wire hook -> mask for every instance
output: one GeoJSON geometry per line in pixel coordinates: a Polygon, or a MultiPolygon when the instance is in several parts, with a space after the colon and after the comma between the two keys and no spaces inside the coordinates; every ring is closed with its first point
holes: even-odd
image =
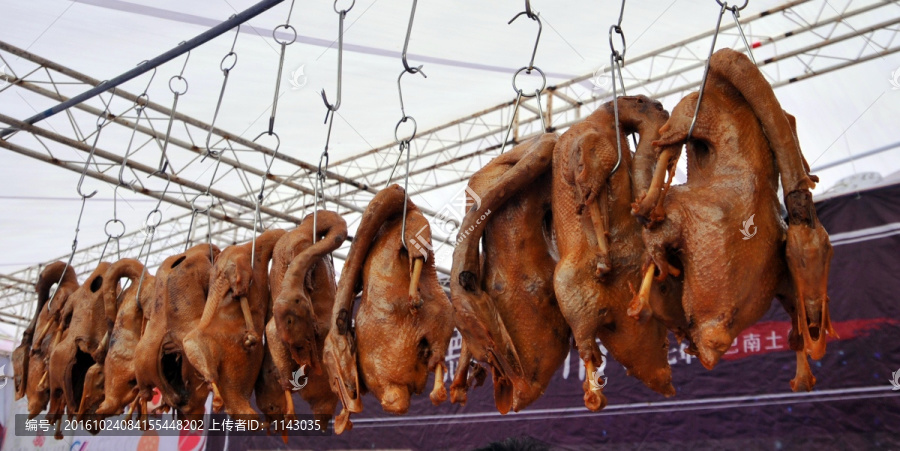
{"type": "Polygon", "coordinates": [[[546,87],[547,82],[546,76],[542,70],[534,65],[534,61],[542,32],[542,23],[539,17],[539,13],[533,11],[530,4],[530,0],[526,0],[525,5],[525,10],[519,13],[507,23],[510,24],[523,15],[537,22],[539,28],[536,38],[529,65],[519,69],[513,74],[512,81],[513,88],[516,93],[516,97],[512,113],[510,115],[510,122],[501,146],[500,153],[504,153],[508,140],[518,116],[519,107],[523,97],[528,98],[536,97],[543,131],[547,131],[546,120],[540,104],[541,100],[540,95],[546,87]],[[540,88],[535,89],[534,94],[526,94],[523,89],[519,88],[516,82],[518,75],[523,71],[529,75],[536,70],[540,75],[542,80],[542,84],[540,88]]]}
{"type": "Polygon", "coordinates": [[[316,177],[314,195],[313,227],[312,243],[317,242],[317,215],[320,195],[320,193],[323,201],[323,211],[324,209],[324,189],[325,173],[328,171],[329,157],[327,150],[321,155],[317,170],[316,177]],[[323,169],[323,162],[324,164],[324,172],[323,169]]]}
{"type": "MultiPolygon", "coordinates": [[[[260,209],[265,197],[264,195],[266,180],[272,174],[270,173],[272,165],[277,157],[278,152],[281,143],[280,138],[276,133],[269,131],[268,132],[264,131],[257,136],[253,141],[254,142],[264,135],[270,135],[275,137],[276,141],[276,145],[272,157],[267,163],[266,168],[266,172],[262,178],[260,189],[255,204],[255,209],[254,226],[252,238],[251,253],[251,269],[255,268],[255,249],[257,233],[257,225],[262,226],[262,220],[260,212],[260,209]]],[[[264,158],[265,161],[265,154],[263,154],[264,158]]]]}
{"type": "Polygon", "coordinates": [[[321,94],[323,100],[328,111],[326,114],[325,122],[338,110],[341,104],[342,82],[342,63],[343,45],[344,23],[345,18],[348,12],[352,9],[355,4],[355,0],[351,4],[347,9],[337,10],[337,4],[339,0],[335,0],[333,8],[339,16],[338,56],[337,69],[337,79],[336,102],[332,105],[328,100],[325,89],[322,89],[321,94]]]}
{"type": "Polygon", "coordinates": [[[159,208],[163,199],[167,193],[171,180],[170,175],[164,170],[158,170],[148,175],[148,178],[154,176],[164,175],[167,181],[162,193],[159,198],[155,208],[148,213],[145,223],[146,225],[146,233],[144,242],[141,247],[137,258],[140,259],[143,254],[145,244],[147,247],[147,253],[144,257],[143,267],[137,287],[135,298],[140,300],[140,294],[152,245],[152,239],[155,233],[155,229],[161,224],[162,214],[159,208]]]}
{"type": "MultiPolygon", "coordinates": [[[[427,79],[427,75],[422,71],[423,64],[416,67],[411,67],[408,63],[407,56],[407,52],[417,5],[417,0],[413,0],[413,1],[405,39],[402,54],[402,63],[405,69],[405,71],[413,74],[420,73],[427,79]]],[[[401,97],[401,105],[402,103],[402,95],[401,97]]],[[[399,78],[398,83],[399,85],[399,78]]]]}
{"type": "Polygon", "coordinates": [[[508,22],[508,25],[513,23],[519,16],[525,15],[529,18],[537,22],[539,27],[531,57],[526,73],[530,74],[534,67],[534,62],[542,31],[542,23],[539,17],[539,13],[534,12],[531,10],[530,1],[526,0],[526,9],[515,16],[508,22]]]}
{"type": "MultiPolygon", "coordinates": [[[[97,130],[88,156],[85,161],[85,164],[76,187],[76,191],[83,200],[90,198],[96,195],[98,191],[96,190],[89,194],[84,194],[82,190],[82,186],[87,172],[94,155],[101,130],[107,121],[107,118],[110,113],[109,108],[113,99],[115,96],[116,87],[113,86],[109,102],[105,103],[105,107],[97,121],[97,130]]],[[[109,80],[105,80],[100,83],[101,86],[109,80]]]]}
{"type": "MultiPolygon", "coordinates": [[[[135,99],[134,106],[136,113],[134,125],[125,154],[118,173],[118,182],[119,186],[128,186],[133,192],[137,191],[135,187],[137,180],[125,183],[123,176],[124,170],[127,165],[132,148],[134,139],[140,120],[141,115],[149,101],[148,91],[156,74],[157,69],[154,67],[150,78],[143,92],[135,99]],[[144,103],[142,106],[140,100],[144,98],[144,103]]],[[[148,63],[148,60],[143,60],[138,66],[148,63]]]]}
{"type": "MultiPolygon", "coordinates": [[[[149,102],[149,97],[147,91],[148,91],[157,72],[157,67],[153,67],[151,75],[143,92],[139,95],[135,101],[135,106],[139,111],[145,108],[149,102]],[[140,100],[144,98],[144,103],[142,106],[140,100]]],[[[143,65],[149,62],[149,60],[145,60],[137,64],[137,66],[143,65]]]]}
{"type": "MultiPolygon", "coordinates": [[[[179,74],[179,77],[182,77],[183,75],[190,57],[192,49],[187,51],[183,66],[179,74]]],[[[186,41],[182,41],[177,45],[183,45],[187,42],[186,41]]]]}
{"type": "Polygon", "coordinates": [[[230,71],[234,68],[237,62],[237,55],[234,50],[241,26],[239,23],[235,28],[236,32],[230,51],[223,57],[220,63],[220,68],[223,73],[223,81],[212,121],[209,128],[205,144],[206,146],[206,153],[203,158],[210,156],[218,158],[220,151],[213,150],[210,146],[211,139],[215,125],[221,106],[227,84],[230,71]],[[230,64],[225,64],[231,56],[230,64]]]}
{"type": "Polygon", "coordinates": [[[160,174],[165,176],[167,182],[160,197],[156,206],[154,210],[158,210],[161,205],[162,199],[167,193],[171,182],[171,177],[166,170],[158,170],[146,176],[149,178],[155,176],[159,176],[160,174]]]}

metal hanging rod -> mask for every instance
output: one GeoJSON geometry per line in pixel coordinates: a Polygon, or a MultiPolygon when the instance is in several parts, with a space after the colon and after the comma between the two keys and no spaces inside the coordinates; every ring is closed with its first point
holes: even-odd
{"type": "MultiPolygon", "coordinates": [[[[148,61],[124,73],[51,108],[37,114],[23,121],[28,124],[32,125],[67,109],[74,105],[81,103],[99,94],[128,81],[169,61],[213,39],[284,1],[285,0],[263,0],[258,3],[189,40],[148,61]]],[[[15,126],[0,130],[0,139],[18,130],[15,126]]]]}

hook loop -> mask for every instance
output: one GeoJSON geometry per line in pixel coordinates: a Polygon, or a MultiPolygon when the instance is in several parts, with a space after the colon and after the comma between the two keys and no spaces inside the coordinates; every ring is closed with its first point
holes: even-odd
{"type": "Polygon", "coordinates": [[[116,218],[107,221],[104,227],[104,231],[108,237],[115,239],[121,238],[124,234],[126,230],[125,224],[120,220],[116,218]],[[111,230],[110,229],[111,226],[121,227],[119,231],[111,230]]]}
{"type": "Polygon", "coordinates": [[[220,63],[220,69],[226,73],[234,68],[237,62],[237,55],[233,50],[224,56],[220,63]],[[225,64],[227,60],[230,64],[225,64]],[[230,57],[232,60],[228,61],[230,57]]]}
{"type": "Polygon", "coordinates": [[[335,13],[341,14],[345,14],[349,12],[355,5],[355,0],[353,0],[348,8],[342,10],[338,10],[337,7],[339,0],[335,0],[333,6],[335,13]]]}
{"type": "Polygon", "coordinates": [[[626,42],[624,34],[620,25],[612,25],[609,30],[609,43],[611,51],[615,58],[615,60],[624,65],[624,61],[626,50],[626,42]],[[613,36],[614,34],[618,34],[620,38],[622,45],[621,52],[615,48],[613,36]]]}
{"type": "Polygon", "coordinates": [[[278,44],[283,45],[290,45],[295,42],[298,36],[296,29],[291,25],[285,23],[274,28],[272,34],[274,39],[278,44]],[[276,33],[278,29],[282,28],[291,31],[293,37],[289,40],[285,40],[283,41],[279,39],[276,33]]]}
{"type": "Polygon", "coordinates": [[[749,0],[744,0],[744,4],[739,7],[735,5],[728,6],[727,1],[716,0],[717,3],[725,9],[733,12],[734,13],[738,13],[747,7],[749,3],[749,0]]]}
{"type": "Polygon", "coordinates": [[[188,81],[181,75],[175,75],[170,78],[169,83],[169,88],[172,93],[179,96],[185,94],[188,90],[188,81]],[[184,85],[183,86],[173,85],[176,80],[184,85]]]}
{"type": "Polygon", "coordinates": [[[523,97],[529,98],[537,96],[538,92],[542,92],[546,88],[547,82],[546,76],[540,68],[534,66],[530,68],[528,67],[523,67],[519,69],[514,73],[512,81],[512,85],[514,89],[517,93],[523,97]],[[536,89],[535,94],[525,94],[523,90],[517,86],[516,80],[520,73],[524,71],[529,74],[533,71],[537,71],[541,76],[542,83],[540,88],[536,89]]]}
{"type": "Polygon", "coordinates": [[[404,117],[396,124],[394,132],[395,136],[395,141],[399,144],[406,143],[407,145],[415,138],[417,130],[417,122],[413,117],[404,115],[404,117]],[[407,121],[411,121],[413,127],[412,132],[408,138],[402,139],[399,136],[399,130],[401,125],[407,121]]]}

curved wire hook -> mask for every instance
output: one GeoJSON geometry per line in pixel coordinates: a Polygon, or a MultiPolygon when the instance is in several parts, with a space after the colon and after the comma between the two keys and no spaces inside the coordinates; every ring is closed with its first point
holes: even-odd
{"type": "Polygon", "coordinates": [[[150,212],[157,211],[161,205],[162,199],[166,194],[168,190],[171,183],[171,177],[169,173],[165,170],[158,170],[146,176],[149,178],[155,176],[164,175],[167,181],[162,193],[155,208],[150,212]]]}
{"type": "MultiPolygon", "coordinates": [[[[413,0],[412,6],[402,53],[402,63],[405,69],[405,71],[413,74],[420,73],[427,79],[427,75],[422,70],[423,64],[416,67],[411,67],[408,63],[407,56],[407,52],[417,5],[417,0],[413,0]]],[[[401,96],[401,105],[402,103],[402,94],[401,96]]],[[[399,84],[399,78],[398,80],[398,86],[399,84]]]]}
{"type": "MultiPolygon", "coordinates": [[[[109,108],[113,99],[115,96],[116,87],[113,86],[110,99],[105,105],[105,107],[97,121],[97,130],[88,156],[76,187],[76,191],[83,200],[90,198],[96,195],[98,191],[96,190],[87,195],[82,192],[82,187],[86,174],[94,155],[99,138],[100,132],[107,121],[107,117],[110,112],[109,108]]],[[[104,80],[98,85],[101,85],[108,82],[108,80],[104,80]]]]}
{"type": "Polygon", "coordinates": [[[537,22],[539,27],[533,50],[527,71],[529,75],[534,68],[534,61],[540,38],[542,31],[542,23],[539,17],[539,13],[533,12],[530,6],[530,1],[526,0],[526,9],[515,16],[508,22],[508,25],[514,22],[519,17],[523,15],[537,22]]]}
{"type": "MultiPolygon", "coordinates": [[[[182,77],[185,70],[191,54],[192,49],[187,51],[183,66],[179,74],[179,77],[182,77]]],[[[182,45],[186,43],[186,41],[182,41],[177,45],[182,45]]]]}
{"type": "MultiPolygon", "coordinates": [[[[264,131],[251,141],[255,143],[260,138],[265,135],[273,136],[276,140],[276,145],[273,152],[272,158],[268,160],[266,167],[266,171],[262,179],[260,190],[257,198],[261,203],[264,197],[263,194],[265,189],[266,179],[272,174],[270,173],[272,165],[277,157],[281,143],[280,138],[277,133],[273,132],[264,131]]],[[[265,161],[265,154],[263,154],[264,159],[265,161]]]]}
{"type": "MultiPolygon", "coordinates": [[[[404,122],[409,116],[406,114],[405,109],[403,98],[401,80],[404,74],[409,73],[417,73],[415,72],[410,72],[405,70],[400,73],[398,77],[397,82],[398,91],[400,104],[404,122]]],[[[424,76],[425,74],[419,71],[424,76]]]]}
{"type": "Polygon", "coordinates": [[[329,162],[330,158],[326,149],[320,157],[316,176],[314,194],[313,228],[312,244],[317,241],[317,214],[319,205],[320,193],[322,198],[323,210],[325,205],[324,198],[325,194],[324,189],[325,174],[328,170],[329,162]],[[323,162],[324,164],[324,172],[323,169],[323,162]]]}
{"type": "Polygon", "coordinates": [[[162,219],[162,214],[159,209],[161,203],[167,192],[171,181],[170,175],[164,170],[158,170],[148,175],[148,177],[163,175],[166,177],[167,182],[162,193],[159,198],[155,208],[148,213],[145,223],[147,231],[144,242],[139,250],[138,259],[144,254],[144,260],[141,275],[137,287],[135,298],[140,299],[141,290],[146,272],[146,268],[152,245],[152,238],[162,219]],[[147,253],[143,254],[145,244],[147,247],[147,253]],[[156,220],[151,222],[151,218],[156,220]]]}
{"type": "Polygon", "coordinates": [[[91,193],[86,195],[82,191],[82,185],[88,168],[91,160],[93,156],[93,148],[91,152],[88,157],[85,163],[85,166],[82,172],[78,183],[76,189],[81,198],[84,199],[90,198],[96,195],[99,191],[95,190],[91,193]]]}
{"type": "MultiPolygon", "coordinates": [[[[147,92],[153,81],[157,72],[157,67],[153,67],[150,79],[149,79],[145,88],[142,93],[138,96],[138,100],[139,98],[147,96],[147,92]]],[[[138,67],[149,62],[149,60],[145,60],[137,64],[138,67]]],[[[137,100],[134,102],[137,104],[137,100]]],[[[140,107],[143,108],[145,105],[140,107]]]]}
{"type": "MultiPolygon", "coordinates": [[[[154,67],[150,78],[144,90],[135,100],[136,117],[132,133],[122,162],[118,173],[118,182],[119,186],[127,186],[134,192],[136,192],[135,184],[138,183],[136,179],[126,183],[123,177],[124,169],[128,163],[128,159],[131,153],[133,142],[140,119],[142,113],[149,101],[148,91],[157,72],[157,68],[154,67]],[[141,106],[140,101],[143,97],[145,104],[141,106]]],[[[149,60],[145,60],[137,64],[138,67],[149,62],[149,60]]]]}
{"type": "MultiPolygon", "coordinates": [[[[221,152],[213,150],[210,146],[211,139],[215,125],[221,106],[227,84],[229,73],[235,66],[237,62],[237,55],[234,50],[240,31],[241,24],[235,26],[236,32],[230,51],[223,57],[220,63],[220,69],[223,73],[223,81],[211,124],[210,125],[205,143],[206,149],[206,153],[203,157],[204,161],[206,157],[211,156],[218,159],[221,152]],[[227,66],[226,63],[229,57],[234,57],[227,66]]],[[[231,15],[232,18],[236,15],[231,15]]]]}
{"type": "MultiPolygon", "coordinates": [[[[264,131],[257,136],[253,141],[254,142],[264,135],[270,135],[275,137],[276,141],[276,145],[272,157],[268,162],[266,166],[266,172],[262,179],[260,189],[255,206],[254,228],[253,230],[251,250],[251,269],[255,268],[255,252],[257,233],[257,225],[262,226],[262,220],[260,212],[261,205],[265,198],[264,194],[265,190],[266,180],[272,174],[270,173],[272,165],[277,157],[281,142],[279,136],[273,132],[266,132],[264,131]]],[[[265,161],[265,154],[263,154],[264,158],[265,161]]]]}
{"type": "Polygon", "coordinates": [[[615,25],[614,24],[615,27],[620,29],[623,19],[625,3],[625,1],[622,1],[621,4],[618,19],[615,25]]]}
{"type": "MultiPolygon", "coordinates": [[[[235,53],[234,51],[241,27],[242,24],[239,23],[235,28],[236,30],[235,36],[234,38],[228,54],[226,54],[226,57],[235,53]]],[[[229,70],[234,67],[233,66],[232,64],[232,66],[227,69],[229,70]]],[[[233,18],[237,15],[233,15],[229,18],[233,18]]],[[[223,68],[223,70],[227,70],[225,69],[223,68]]]]}
{"type": "Polygon", "coordinates": [[[339,16],[338,56],[337,71],[337,79],[336,102],[332,105],[328,100],[325,89],[322,89],[321,94],[323,100],[328,111],[326,114],[325,122],[327,122],[330,114],[331,115],[338,110],[341,104],[342,82],[342,64],[343,44],[344,22],[347,13],[352,9],[355,4],[355,0],[353,2],[347,9],[341,10],[337,10],[337,0],[335,0],[334,7],[335,11],[339,16]]]}
{"type": "MultiPolygon", "coordinates": [[[[161,157],[158,166],[158,171],[165,171],[169,164],[166,154],[168,146],[178,102],[180,96],[186,94],[189,86],[187,81],[183,76],[187,64],[191,53],[190,49],[186,55],[182,68],[178,75],[174,75],[169,79],[168,86],[174,97],[173,105],[171,111],[161,152],[161,157]],[[183,88],[179,89],[172,83],[177,80],[183,83],[183,88]]],[[[183,45],[187,41],[181,41],[178,45],[183,45]]]]}

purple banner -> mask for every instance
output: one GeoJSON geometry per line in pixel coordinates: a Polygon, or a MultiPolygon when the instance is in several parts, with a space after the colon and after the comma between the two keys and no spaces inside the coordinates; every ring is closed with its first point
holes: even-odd
{"type": "MultiPolygon", "coordinates": [[[[679,449],[684,448],[790,448],[863,449],[900,447],[900,390],[892,390],[892,372],[900,370],[900,185],[830,199],[817,204],[820,220],[829,232],[834,248],[829,287],[833,321],[840,338],[829,342],[826,357],[811,364],[818,383],[812,393],[792,393],[789,383],[795,372],[795,354],[786,347],[790,321],[776,301],[763,320],[744,331],[718,366],[709,372],[670,336],[669,358],[678,395],[665,399],[633,379],[612,359],[606,364],[608,407],[593,414],[582,405],[584,369],[573,350],[543,397],[522,412],[500,415],[496,410],[489,378],[485,385],[470,391],[466,407],[448,404],[433,407],[425,394],[415,397],[407,416],[386,415],[373,397],[367,394],[363,413],[353,416],[353,430],[337,437],[290,437],[289,447],[277,436],[229,437],[229,447],[236,449],[329,448],[530,449],[592,449],[603,445],[621,448],[679,449]]],[[[447,362],[455,370],[458,346],[456,339],[447,362]]],[[[221,438],[210,437],[210,450],[225,445],[221,438]]],[[[306,406],[298,397],[295,403],[302,413],[306,406]]]]}

